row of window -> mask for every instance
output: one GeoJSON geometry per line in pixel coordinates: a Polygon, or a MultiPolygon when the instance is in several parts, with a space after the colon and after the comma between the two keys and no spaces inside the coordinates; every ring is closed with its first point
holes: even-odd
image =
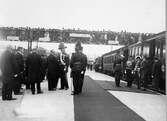
{"type": "Polygon", "coordinates": [[[103,60],[104,64],[110,63],[113,63],[115,61],[116,57],[117,56],[113,56],[116,54],[111,54],[113,55],[110,55],[106,57],[105,56],[103,60]]]}
{"type": "Polygon", "coordinates": [[[159,57],[160,59],[165,58],[166,49],[165,46],[166,48],[165,44],[165,40],[154,40],[156,41],[152,41],[152,43],[145,43],[144,46],[140,45],[141,46],[135,46],[129,49],[129,55],[133,57],[140,56],[148,56],[146,57],[150,56],[150,49],[151,45],[153,47],[152,50],[153,51],[155,51],[151,53],[155,54],[153,55],[159,57]]]}

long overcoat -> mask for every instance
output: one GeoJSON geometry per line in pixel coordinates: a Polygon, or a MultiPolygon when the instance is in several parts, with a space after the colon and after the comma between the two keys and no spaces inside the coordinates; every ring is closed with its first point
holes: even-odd
{"type": "Polygon", "coordinates": [[[26,64],[28,72],[28,78],[30,82],[31,83],[40,82],[41,81],[40,78],[42,62],[40,55],[35,52],[31,53],[27,56],[26,64]]]}
{"type": "Polygon", "coordinates": [[[50,54],[47,59],[47,78],[51,78],[56,75],[59,75],[60,73],[60,64],[59,59],[52,54],[50,54]]]}

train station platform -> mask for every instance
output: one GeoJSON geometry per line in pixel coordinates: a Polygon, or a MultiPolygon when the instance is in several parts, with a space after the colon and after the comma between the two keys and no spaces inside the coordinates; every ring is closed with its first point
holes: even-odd
{"type": "MultiPolygon", "coordinates": [[[[49,91],[47,89],[47,83],[45,80],[42,84],[42,90],[45,92],[42,94],[31,95],[30,90],[25,90],[24,95],[16,95],[17,100],[9,101],[2,101],[0,98],[0,121],[166,121],[166,107],[165,96],[148,90],[146,91],[139,90],[134,86],[131,88],[127,88],[125,82],[121,82],[121,87],[117,88],[114,83],[114,78],[109,76],[91,71],[86,71],[85,81],[83,87],[83,93],[80,95],[71,96],[71,89],[67,90],[63,90],[49,91]]],[[[70,89],[71,87],[71,80],[68,74],[68,78],[70,89]]]]}

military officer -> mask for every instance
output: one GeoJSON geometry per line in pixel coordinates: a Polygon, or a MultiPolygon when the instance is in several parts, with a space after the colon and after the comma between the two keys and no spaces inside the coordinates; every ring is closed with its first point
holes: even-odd
{"type": "Polygon", "coordinates": [[[69,55],[66,53],[65,49],[67,48],[62,41],[59,45],[60,55],[60,74],[61,84],[61,88],[59,89],[63,89],[67,90],[69,88],[68,84],[67,75],[69,64],[69,55]]]}
{"type": "Polygon", "coordinates": [[[81,93],[82,91],[83,79],[84,79],[83,77],[86,69],[87,63],[87,59],[86,54],[85,56],[82,52],[82,48],[83,49],[80,42],[79,40],[76,44],[75,49],[75,53],[72,53],[70,64],[71,72],[71,76],[73,79],[74,92],[72,92],[72,95],[77,95],[81,93]]]}

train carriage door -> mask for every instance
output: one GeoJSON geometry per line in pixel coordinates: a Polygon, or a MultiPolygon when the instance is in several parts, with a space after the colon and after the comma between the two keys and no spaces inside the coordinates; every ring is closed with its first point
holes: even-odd
{"type": "Polygon", "coordinates": [[[155,49],[154,53],[155,51],[155,56],[159,58],[159,60],[162,56],[161,51],[162,53],[161,49],[162,51],[161,46],[161,41],[159,40],[155,40],[155,49]]]}

